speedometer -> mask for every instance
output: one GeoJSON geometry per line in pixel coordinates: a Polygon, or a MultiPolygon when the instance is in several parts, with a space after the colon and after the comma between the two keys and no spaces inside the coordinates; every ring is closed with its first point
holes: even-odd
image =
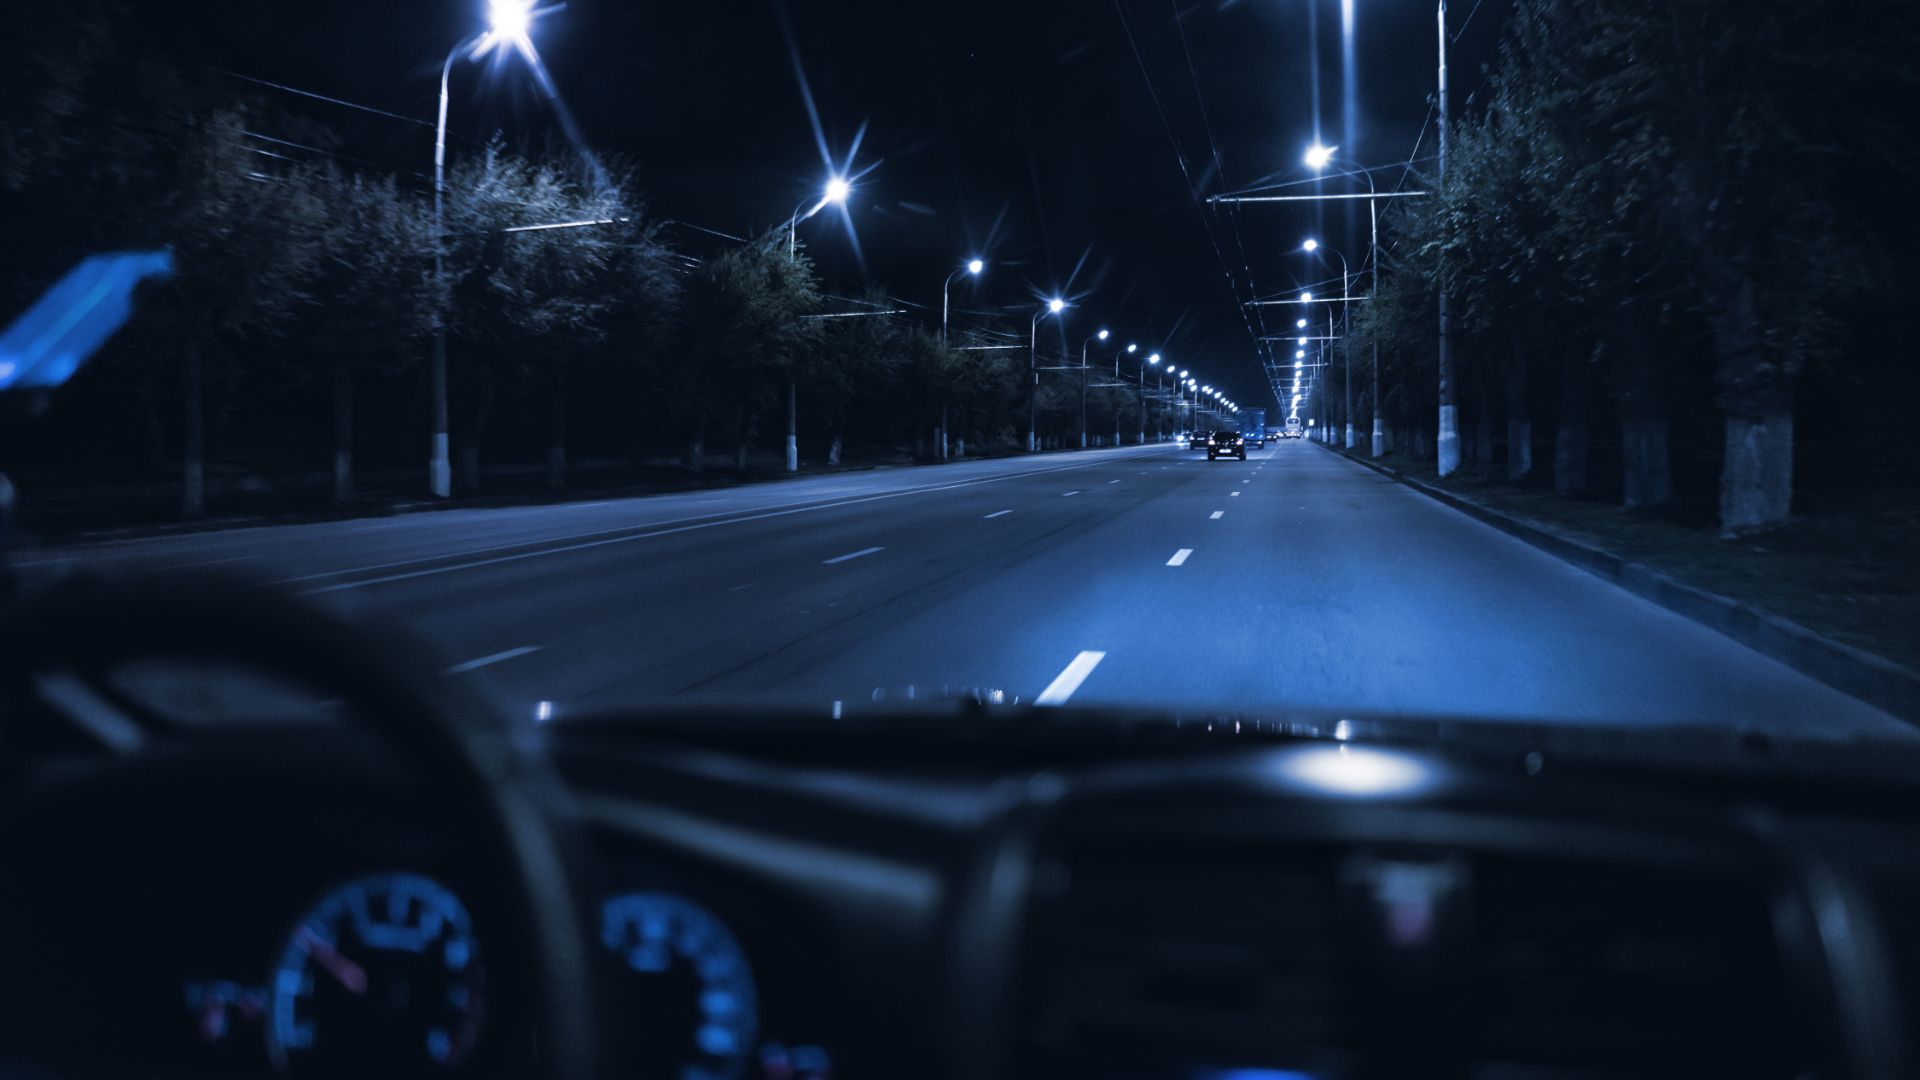
{"type": "Polygon", "coordinates": [[[608,900],[603,908],[602,941],[636,976],[638,1047],[646,1062],[636,1075],[692,1080],[734,1080],[745,1073],[758,1033],[758,1007],[753,976],[745,953],[735,936],[717,917],[692,902],[661,892],[638,892],[608,900]]]}
{"type": "Polygon", "coordinates": [[[424,1074],[455,1069],[467,1059],[478,1040],[483,1011],[483,973],[468,911],[452,891],[427,877],[393,872],[359,878],[330,892],[298,921],[270,977],[266,1040],[270,1057],[280,1072],[303,1076],[363,1073],[424,1074]]]}

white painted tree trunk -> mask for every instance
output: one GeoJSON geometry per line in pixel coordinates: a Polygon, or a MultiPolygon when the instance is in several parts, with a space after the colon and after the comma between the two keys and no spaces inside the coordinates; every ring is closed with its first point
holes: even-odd
{"type": "Polygon", "coordinates": [[[1791,509],[1793,454],[1793,417],[1791,411],[1782,409],[1759,417],[1728,416],[1725,423],[1725,455],[1720,484],[1720,514],[1722,531],[1726,536],[1787,522],[1791,509]]]}

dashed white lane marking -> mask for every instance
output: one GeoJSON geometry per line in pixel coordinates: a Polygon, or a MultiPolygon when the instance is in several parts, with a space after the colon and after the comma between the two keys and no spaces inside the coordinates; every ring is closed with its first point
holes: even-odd
{"type": "Polygon", "coordinates": [[[1010,509],[1005,509],[984,515],[984,519],[992,519],[1007,515],[1014,511],[1010,509]]]}
{"type": "Polygon", "coordinates": [[[1108,481],[1108,485],[1117,484],[1122,481],[1119,479],[1115,479],[1108,481]]]}
{"type": "Polygon", "coordinates": [[[1230,493],[1230,497],[1238,497],[1241,493],[1240,491],[1236,490],[1230,493]]]}
{"type": "Polygon", "coordinates": [[[1035,700],[1035,705],[1064,705],[1105,656],[1104,651],[1080,651],[1076,657],[1041,693],[1035,700]]]}
{"type": "Polygon", "coordinates": [[[1077,495],[1081,493],[1078,489],[1064,492],[1062,497],[1068,497],[1077,495]]]}
{"type": "Polygon", "coordinates": [[[505,650],[470,660],[447,668],[444,673],[448,675],[455,675],[468,672],[539,651],[540,646],[522,646],[505,650]]]}
{"type": "Polygon", "coordinates": [[[867,548],[823,561],[823,565],[832,565],[842,563],[876,553],[885,550],[881,547],[877,546],[867,548]]]}
{"type": "Polygon", "coordinates": [[[1210,520],[1220,520],[1224,515],[1224,511],[1215,510],[1210,516],[1210,520]]]}
{"type": "Polygon", "coordinates": [[[1192,553],[1193,549],[1182,548],[1177,551],[1168,561],[1166,565],[1172,567],[1182,566],[1192,553]]]}

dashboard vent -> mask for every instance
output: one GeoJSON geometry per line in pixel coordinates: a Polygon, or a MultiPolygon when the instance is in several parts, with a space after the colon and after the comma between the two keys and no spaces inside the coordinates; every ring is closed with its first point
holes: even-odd
{"type": "Polygon", "coordinates": [[[1813,1021],[1796,999],[1775,942],[1769,890],[1757,879],[1623,867],[1480,859],[1475,867],[1473,930],[1466,973],[1478,1053],[1497,1059],[1583,1063],[1628,1069],[1635,1075],[1797,1075],[1809,1062],[1813,1021]]]}
{"type": "Polygon", "coordinates": [[[1076,849],[1064,879],[1035,905],[1031,925],[1029,1075],[1193,1075],[1193,1067],[1257,1067],[1333,1075],[1354,1067],[1380,1074],[1584,1078],[1738,1075],[1755,1078],[1817,1075],[1823,1055],[1822,1012],[1797,995],[1774,939],[1774,895],[1761,876],[1443,852],[1380,855],[1341,848],[1285,848],[1198,841],[1175,848],[1140,844],[1076,849]]]}
{"type": "Polygon", "coordinates": [[[1276,1039],[1289,1044],[1321,1044],[1333,1035],[1337,890],[1332,856],[1295,855],[1263,860],[1252,853],[1195,847],[1173,851],[1087,852],[1075,861],[1063,895],[1036,913],[1035,1040],[1044,1049],[1061,1050],[1071,1043],[1074,1060],[1084,1064],[1089,1055],[1138,1066],[1146,1052],[1157,1058],[1216,1057],[1221,1050],[1269,1048],[1276,1039]]]}

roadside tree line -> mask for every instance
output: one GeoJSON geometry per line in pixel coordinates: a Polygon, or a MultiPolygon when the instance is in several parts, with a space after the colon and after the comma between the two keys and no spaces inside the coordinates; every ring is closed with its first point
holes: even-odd
{"type": "MultiPolygon", "coordinates": [[[[455,484],[475,490],[495,428],[543,426],[548,484],[565,485],[581,420],[598,450],[629,454],[675,444],[686,469],[708,469],[715,444],[730,444],[735,467],[746,468],[750,447],[785,439],[788,408],[796,406],[808,459],[839,464],[850,442],[937,452],[934,431],[951,433],[954,450],[1010,450],[1025,433],[1027,350],[970,346],[1011,340],[980,316],[951,343],[878,287],[852,299],[830,295],[803,249],[789,255],[784,225],[695,254],[673,249],[625,164],[560,145],[510,146],[499,138],[454,153],[445,191],[444,224],[436,229],[431,190],[403,169],[384,169],[344,153],[342,137],[279,102],[131,48],[125,9],[86,1],[33,8],[6,51],[16,64],[0,75],[0,190],[25,212],[0,264],[0,299],[15,312],[80,257],[97,251],[168,246],[176,256],[172,278],[143,286],[133,322],[54,404],[48,427],[70,419],[88,433],[58,443],[69,466],[178,476],[182,514],[204,512],[208,458],[219,460],[222,434],[245,430],[259,450],[324,409],[334,499],[355,497],[357,445],[375,435],[389,464],[403,442],[424,472],[428,425],[425,368],[438,339],[447,347],[455,484]]],[[[1077,379],[1047,378],[1040,389],[1041,430],[1066,446],[1081,404],[1077,379]]],[[[1103,388],[1090,394],[1090,417],[1138,428],[1136,395],[1103,388]]]]}
{"type": "MultiPolygon", "coordinates": [[[[1777,0],[1517,0],[1484,91],[1453,128],[1445,178],[1423,162],[1409,179],[1432,197],[1395,199],[1384,211],[1379,295],[1355,308],[1348,345],[1359,373],[1377,345],[1382,367],[1382,410],[1401,450],[1429,456],[1436,405],[1436,286],[1448,288],[1464,459],[1489,465],[1503,440],[1507,475],[1521,481],[1550,466],[1555,488],[1572,496],[1596,486],[1589,453],[1602,421],[1618,439],[1620,500],[1628,507],[1661,507],[1675,498],[1672,424],[1677,414],[1710,412],[1719,429],[1718,520],[1726,534],[1772,526],[1788,519],[1793,500],[1796,396],[1809,373],[1873,381],[1889,358],[1863,354],[1849,329],[1891,316],[1895,302],[1876,220],[1888,207],[1860,197],[1874,178],[1913,174],[1914,145],[1901,114],[1915,87],[1918,8],[1892,0],[1830,6],[1777,0]],[[1552,463],[1533,461],[1535,425],[1553,430],[1552,463]]],[[[1373,410],[1369,379],[1356,376],[1360,430],[1373,410]]],[[[1322,383],[1331,413],[1344,408],[1339,371],[1322,383]]]]}

